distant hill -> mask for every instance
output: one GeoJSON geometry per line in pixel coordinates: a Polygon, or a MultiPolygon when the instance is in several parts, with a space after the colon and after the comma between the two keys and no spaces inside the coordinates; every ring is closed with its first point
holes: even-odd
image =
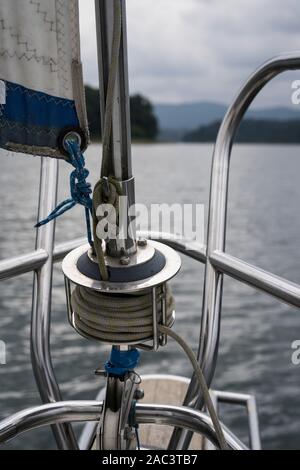
{"type": "MultiPolygon", "coordinates": [[[[188,142],[215,142],[220,124],[227,110],[227,106],[223,104],[208,102],[188,103],[175,105],[169,104],[153,106],[146,98],[140,95],[135,95],[130,98],[131,110],[132,138],[136,140],[155,140],[159,132],[159,141],[188,142]]],[[[240,142],[265,142],[300,143],[300,107],[292,108],[277,107],[250,111],[242,124],[238,138],[240,142]]],[[[86,85],[86,98],[89,124],[91,135],[94,140],[100,139],[100,106],[99,91],[86,85]]]]}
{"type": "MultiPolygon", "coordinates": [[[[131,124],[132,132],[132,139],[139,141],[151,141],[156,140],[159,130],[157,118],[154,113],[153,106],[149,100],[141,95],[137,94],[130,97],[131,124]]],[[[101,128],[100,101],[99,90],[86,85],[85,91],[89,128],[92,141],[101,139],[101,128]]]]}
{"type": "MultiPolygon", "coordinates": [[[[278,143],[293,144],[300,143],[300,120],[288,120],[286,121],[245,119],[242,123],[237,134],[236,141],[242,143],[278,143]]],[[[183,142],[215,142],[222,121],[218,121],[205,126],[201,126],[198,128],[185,134],[183,138],[183,142]]]]}
{"type": "MultiPolygon", "coordinates": [[[[206,102],[195,102],[197,103],[169,104],[159,104],[155,105],[154,110],[159,122],[159,125],[165,135],[175,130],[182,133],[210,123],[222,120],[229,106],[220,103],[206,102]]],[[[276,107],[250,111],[246,117],[257,120],[295,120],[300,119],[300,108],[276,107]]]]}
{"type": "Polygon", "coordinates": [[[199,103],[167,104],[159,104],[154,106],[154,110],[159,122],[161,129],[175,130],[176,129],[184,129],[188,130],[196,128],[198,126],[207,124],[220,119],[224,116],[227,108],[224,105],[207,102],[201,102],[199,103]]]}

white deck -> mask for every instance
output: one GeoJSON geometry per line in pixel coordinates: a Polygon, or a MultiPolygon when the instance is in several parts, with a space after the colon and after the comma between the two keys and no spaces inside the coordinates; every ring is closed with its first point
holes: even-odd
{"type": "MultiPolygon", "coordinates": [[[[182,405],[187,389],[189,383],[189,379],[176,376],[142,376],[142,388],[145,393],[145,398],[140,402],[171,405],[182,405]]],[[[167,449],[170,438],[172,434],[173,428],[165,426],[155,425],[140,425],[140,436],[141,446],[146,448],[167,449]]],[[[202,439],[200,435],[194,435],[189,450],[198,450],[202,449],[202,439]]]]}

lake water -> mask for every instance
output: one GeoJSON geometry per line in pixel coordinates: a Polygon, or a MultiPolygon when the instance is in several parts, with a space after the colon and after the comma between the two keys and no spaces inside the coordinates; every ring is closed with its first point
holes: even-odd
{"type": "MultiPolygon", "coordinates": [[[[300,338],[300,316],[298,311],[235,281],[225,279],[220,354],[213,387],[220,390],[255,394],[258,402],[263,446],[267,448],[300,448],[300,366],[294,366],[291,361],[291,343],[300,338]]],[[[295,282],[300,282],[300,223],[299,202],[300,146],[247,146],[235,146],[232,160],[229,203],[227,247],[228,252],[295,282]]],[[[137,201],[145,203],[203,203],[207,208],[212,150],[212,145],[159,144],[159,145],[133,145],[133,160],[137,189],[137,201]]],[[[22,409],[40,403],[30,365],[30,322],[32,275],[27,275],[0,284],[0,339],[7,344],[7,365],[0,366],[0,419],[22,409]]],[[[37,158],[19,156],[13,157],[2,154],[1,159],[0,186],[0,260],[34,249],[39,172],[40,164],[37,158]]],[[[60,266],[56,266],[54,276],[53,305],[51,339],[54,366],[64,399],[93,399],[104,382],[93,376],[93,370],[106,360],[110,348],[81,339],[67,323],[63,282],[60,266]]],[[[173,283],[177,306],[176,330],[196,349],[199,335],[204,267],[193,261],[183,257],[183,269],[173,283]]],[[[157,353],[143,353],[139,373],[166,373],[188,375],[192,373],[187,360],[175,344],[171,342],[157,353]]],[[[57,243],[85,235],[82,208],[76,208],[57,222],[57,243]]],[[[56,448],[51,433],[47,428],[24,435],[2,448],[37,449],[56,448]]],[[[247,439],[247,424],[244,410],[225,407],[220,410],[223,421],[243,439],[247,439]]],[[[91,171],[91,180],[94,184],[99,173],[100,147],[91,146],[87,153],[87,164],[91,171]]],[[[60,177],[60,200],[68,194],[68,165],[62,162],[60,177]]]]}

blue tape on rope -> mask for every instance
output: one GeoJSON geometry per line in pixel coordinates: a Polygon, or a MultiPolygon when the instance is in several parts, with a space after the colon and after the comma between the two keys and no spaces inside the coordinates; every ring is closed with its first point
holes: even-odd
{"type": "Polygon", "coordinates": [[[110,359],[105,365],[105,369],[108,374],[113,376],[122,377],[129,372],[134,370],[137,366],[139,361],[140,355],[139,351],[137,349],[133,349],[126,351],[122,351],[113,346],[111,353],[110,359]]]}
{"type": "Polygon", "coordinates": [[[85,211],[87,231],[87,236],[91,247],[93,243],[90,219],[90,215],[92,211],[92,197],[91,199],[92,189],[91,184],[87,182],[87,177],[89,176],[89,172],[85,167],[85,159],[81,151],[79,143],[74,141],[66,141],[66,145],[70,158],[70,162],[75,169],[70,176],[70,187],[71,197],[60,203],[48,217],[36,225],[36,229],[47,224],[58,217],[62,215],[71,209],[77,204],[79,204],[85,207],[85,211]]]}

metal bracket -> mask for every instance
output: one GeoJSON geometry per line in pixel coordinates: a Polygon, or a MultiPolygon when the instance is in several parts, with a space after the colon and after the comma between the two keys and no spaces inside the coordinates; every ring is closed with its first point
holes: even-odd
{"type": "Polygon", "coordinates": [[[137,345],[138,348],[149,351],[157,351],[160,346],[165,346],[167,343],[167,337],[165,334],[161,335],[158,329],[158,325],[167,326],[167,296],[166,285],[165,283],[160,286],[156,286],[152,288],[152,307],[153,329],[153,340],[152,345],[144,344],[141,343],[137,345]],[[159,322],[158,313],[158,308],[159,300],[161,300],[161,319],[159,322]],[[161,286],[163,292],[159,293],[158,290],[161,286]]]}
{"type": "Polygon", "coordinates": [[[139,384],[136,380],[136,374],[133,372],[127,375],[124,379],[117,377],[108,376],[107,381],[106,396],[103,407],[101,418],[97,429],[96,446],[98,450],[135,450],[137,445],[135,432],[129,424],[129,417],[134,396],[139,384]]]}

